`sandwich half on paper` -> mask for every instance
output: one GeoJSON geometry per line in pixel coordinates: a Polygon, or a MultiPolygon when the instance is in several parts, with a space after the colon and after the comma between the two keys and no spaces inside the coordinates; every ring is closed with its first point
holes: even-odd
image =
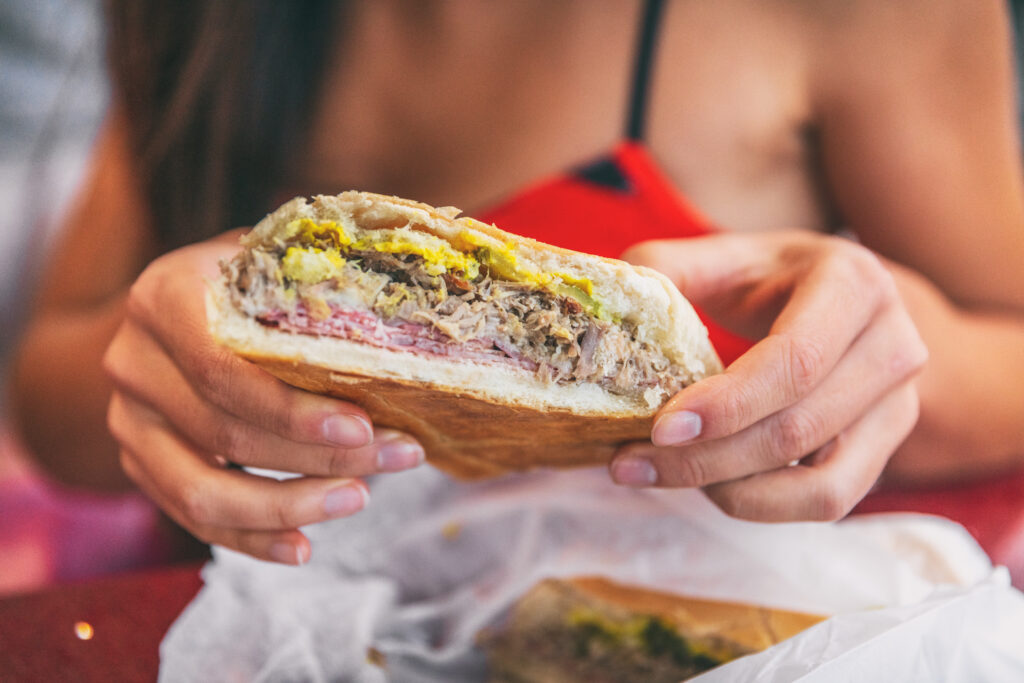
{"type": "Polygon", "coordinates": [[[567,579],[546,579],[535,586],[517,601],[504,623],[483,632],[478,639],[487,656],[491,683],[526,683],[576,681],[591,683],[677,683],[740,657],[766,649],[826,619],[820,616],[750,605],[697,599],[593,577],[575,577],[567,579]]]}
{"type": "Polygon", "coordinates": [[[651,269],[542,244],[459,215],[459,210],[351,190],[338,195],[288,201],[242,238],[242,252],[222,265],[223,277],[210,300],[211,329],[218,341],[292,385],[352,401],[364,407],[378,426],[407,430],[421,440],[430,461],[458,477],[473,478],[545,466],[564,467],[606,463],[619,442],[648,438],[654,412],[678,390],[722,368],[696,313],[668,280],[651,269]]]}

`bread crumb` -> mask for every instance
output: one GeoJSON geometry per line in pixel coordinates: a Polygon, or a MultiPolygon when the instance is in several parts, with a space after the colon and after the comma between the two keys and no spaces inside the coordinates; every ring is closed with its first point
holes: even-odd
{"type": "Polygon", "coordinates": [[[644,391],[643,397],[650,409],[657,409],[662,405],[663,401],[667,394],[664,389],[656,386],[653,386],[644,391]]]}
{"type": "Polygon", "coordinates": [[[366,662],[382,669],[386,669],[387,663],[387,659],[386,655],[378,650],[374,647],[371,646],[367,648],[366,655],[366,662]]]}
{"type": "Polygon", "coordinates": [[[461,534],[462,526],[459,522],[452,521],[444,525],[441,531],[443,537],[449,541],[453,541],[461,534]]]}

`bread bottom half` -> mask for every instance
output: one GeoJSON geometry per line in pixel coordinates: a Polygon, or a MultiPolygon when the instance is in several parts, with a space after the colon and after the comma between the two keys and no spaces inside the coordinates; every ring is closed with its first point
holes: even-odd
{"type": "Polygon", "coordinates": [[[520,367],[461,361],[388,350],[350,340],[296,334],[267,327],[237,312],[224,297],[210,296],[212,331],[216,340],[290,385],[355,403],[367,411],[376,426],[402,430],[415,436],[425,448],[429,462],[460,479],[475,479],[541,467],[565,468],[607,464],[619,443],[648,438],[656,408],[645,401],[611,394],[597,385],[563,385],[546,383],[520,367]]]}

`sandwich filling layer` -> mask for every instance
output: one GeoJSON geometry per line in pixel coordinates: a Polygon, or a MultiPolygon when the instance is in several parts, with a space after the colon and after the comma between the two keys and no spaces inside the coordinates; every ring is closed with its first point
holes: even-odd
{"type": "Polygon", "coordinates": [[[295,333],[342,338],[392,350],[466,361],[514,365],[549,383],[597,383],[611,393],[654,400],[676,392],[691,381],[689,374],[658,349],[637,340],[633,324],[606,315],[588,280],[561,273],[533,273],[519,266],[510,248],[504,251],[476,243],[471,232],[465,231],[458,246],[428,233],[407,227],[360,230],[327,221],[301,219],[290,222],[271,244],[253,245],[222,266],[233,306],[264,325],[295,333]]]}
{"type": "MultiPolygon", "coordinates": [[[[643,681],[647,683],[677,683],[750,653],[752,649],[720,634],[730,625],[698,620],[686,626],[672,618],[671,614],[687,615],[686,603],[679,597],[625,588],[626,598],[591,593],[581,586],[589,583],[549,579],[536,585],[514,605],[505,622],[482,633],[481,642],[487,654],[492,682],[547,681],[586,681],[590,683],[611,683],[623,681],[643,681]],[[663,605],[661,613],[629,601],[630,593],[652,598],[663,605]]],[[[749,616],[735,615],[732,622],[741,622],[749,616]]]]}

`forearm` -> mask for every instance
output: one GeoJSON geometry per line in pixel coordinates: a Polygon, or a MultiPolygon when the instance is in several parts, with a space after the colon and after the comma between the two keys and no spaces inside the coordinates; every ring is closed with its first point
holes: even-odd
{"type": "Polygon", "coordinates": [[[903,297],[929,350],[930,358],[918,380],[921,409],[920,419],[914,431],[893,458],[887,471],[888,477],[908,483],[955,481],[994,474],[1024,465],[1024,315],[1009,313],[978,313],[955,307],[932,285],[912,273],[899,268],[895,274],[903,297]]]}
{"type": "Polygon", "coordinates": [[[68,484],[106,490],[125,489],[131,485],[119,466],[116,446],[106,427],[106,413],[111,391],[109,382],[102,369],[102,357],[123,317],[123,296],[119,296],[106,303],[87,309],[55,309],[38,313],[25,334],[14,361],[11,394],[14,416],[22,436],[31,452],[52,476],[68,484]]]}

